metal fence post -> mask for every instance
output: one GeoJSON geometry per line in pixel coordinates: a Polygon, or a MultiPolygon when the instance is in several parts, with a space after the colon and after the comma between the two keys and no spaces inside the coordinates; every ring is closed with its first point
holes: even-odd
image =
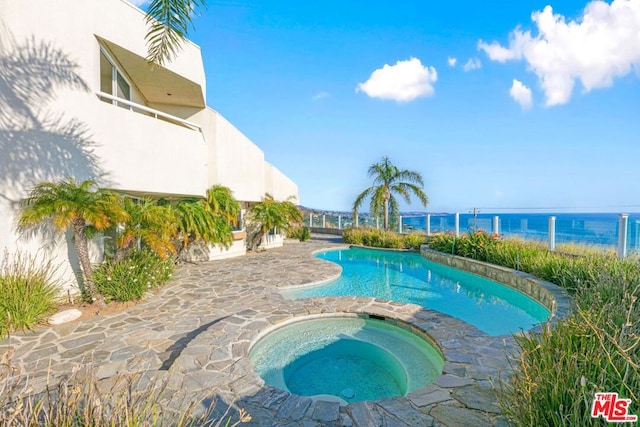
{"type": "Polygon", "coordinates": [[[313,227],[313,215],[311,212],[309,215],[309,226],[310,228],[313,227]]]}
{"type": "Polygon", "coordinates": [[[555,225],[556,221],[556,217],[554,216],[550,216],[548,220],[548,249],[549,251],[553,251],[555,250],[556,240],[556,229],[555,225]]]}
{"type": "Polygon", "coordinates": [[[455,213],[454,217],[454,221],[455,237],[459,237],[460,236],[459,223],[459,213],[455,213]]]}
{"type": "Polygon", "coordinates": [[[397,232],[401,233],[403,232],[402,217],[403,216],[399,216],[399,226],[398,230],[400,230],[397,232]]]}
{"type": "Polygon", "coordinates": [[[380,218],[376,217],[376,229],[379,229],[379,219],[380,218]]]}
{"type": "Polygon", "coordinates": [[[326,228],[326,216],[324,213],[322,216],[322,228],[326,228]]]}
{"type": "Polygon", "coordinates": [[[338,215],[338,229],[341,230],[342,228],[342,226],[341,215],[338,215]]]}
{"type": "Polygon", "coordinates": [[[499,229],[499,216],[494,216],[493,219],[492,233],[497,236],[500,234],[499,229]]]}
{"type": "Polygon", "coordinates": [[[620,214],[619,219],[618,242],[618,246],[617,250],[618,258],[622,259],[626,257],[627,253],[627,238],[628,224],[628,220],[629,214],[620,214]]]}
{"type": "Polygon", "coordinates": [[[431,215],[429,214],[427,214],[426,219],[426,232],[427,236],[430,236],[431,234],[431,228],[430,223],[431,215]]]}
{"type": "Polygon", "coordinates": [[[358,215],[355,215],[355,226],[356,228],[359,227],[359,219],[358,215]]]}

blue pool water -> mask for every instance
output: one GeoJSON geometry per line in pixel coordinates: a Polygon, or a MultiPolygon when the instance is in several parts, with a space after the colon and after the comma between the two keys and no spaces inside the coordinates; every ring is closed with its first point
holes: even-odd
{"type": "Polygon", "coordinates": [[[303,298],[319,296],[364,296],[381,298],[406,303],[415,304],[441,312],[462,320],[493,336],[508,334],[530,329],[548,319],[550,312],[541,304],[518,291],[485,278],[428,261],[419,254],[415,253],[383,251],[358,248],[328,251],[317,254],[319,258],[334,262],[342,266],[342,276],[336,281],[323,285],[305,288],[286,290],[283,295],[288,298],[303,298]]]}
{"type": "Polygon", "coordinates": [[[436,348],[420,336],[399,327],[380,320],[339,315],[298,320],[279,326],[254,343],[249,352],[249,358],[255,371],[270,385],[299,395],[348,403],[402,395],[432,383],[442,372],[444,360],[436,348]]]}

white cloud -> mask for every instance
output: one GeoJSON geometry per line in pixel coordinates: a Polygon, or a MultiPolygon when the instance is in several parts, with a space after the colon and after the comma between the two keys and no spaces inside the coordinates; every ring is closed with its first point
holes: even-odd
{"type": "Polygon", "coordinates": [[[330,95],[328,92],[322,91],[314,95],[313,94],[312,100],[316,101],[330,97],[330,95]]]}
{"type": "Polygon", "coordinates": [[[408,102],[420,97],[431,96],[434,92],[433,84],[437,81],[437,72],[435,68],[431,66],[423,66],[420,60],[416,58],[410,58],[409,60],[399,61],[394,65],[385,64],[382,68],[374,70],[366,82],[357,84],[356,93],[361,91],[373,98],[390,99],[399,102],[408,102]]]}
{"type": "Polygon", "coordinates": [[[614,78],[626,75],[633,69],[640,73],[640,0],[615,0],[610,4],[597,0],[587,4],[581,17],[575,20],[566,20],[564,16],[553,13],[551,6],[546,6],[543,11],[534,12],[531,17],[538,29],[538,34],[534,37],[530,31],[523,31],[517,27],[510,35],[509,47],[504,47],[496,42],[489,44],[479,40],[478,48],[484,51],[492,60],[500,62],[511,60],[525,60],[529,67],[538,77],[545,94],[547,106],[563,104],[570,100],[576,79],[580,81],[585,91],[612,86],[614,78]]]}
{"type": "Polygon", "coordinates": [[[480,59],[476,58],[471,58],[464,64],[463,68],[465,72],[467,72],[481,68],[482,65],[480,59]]]}
{"type": "Polygon", "coordinates": [[[495,195],[498,199],[499,198],[503,197],[504,194],[502,190],[497,189],[496,191],[495,189],[495,195]]]}
{"type": "Polygon", "coordinates": [[[448,57],[447,60],[448,65],[451,67],[455,67],[455,66],[457,62],[457,58],[453,57],[448,57]]]}
{"type": "Polygon", "coordinates": [[[523,109],[527,109],[531,108],[532,104],[532,92],[528,87],[518,80],[514,79],[511,88],[509,92],[512,98],[517,102],[518,102],[523,109]]]}

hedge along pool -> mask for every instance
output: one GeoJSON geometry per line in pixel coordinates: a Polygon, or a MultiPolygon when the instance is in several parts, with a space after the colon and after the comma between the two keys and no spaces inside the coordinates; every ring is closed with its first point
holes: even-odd
{"type": "Polygon", "coordinates": [[[520,330],[528,330],[548,319],[550,315],[549,310],[537,301],[518,291],[494,281],[432,262],[425,259],[418,253],[386,251],[358,248],[331,250],[315,254],[319,258],[337,263],[343,268],[342,276],[335,281],[323,285],[284,290],[283,295],[289,299],[322,296],[367,296],[414,304],[441,312],[469,323],[487,334],[494,336],[514,333],[520,330]]]}

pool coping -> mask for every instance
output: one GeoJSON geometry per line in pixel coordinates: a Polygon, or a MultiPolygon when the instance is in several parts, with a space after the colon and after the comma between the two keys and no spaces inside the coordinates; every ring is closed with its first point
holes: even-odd
{"type": "Polygon", "coordinates": [[[283,300],[275,309],[276,315],[253,310],[253,314],[238,317],[234,315],[222,320],[197,337],[174,363],[175,368],[181,372],[180,381],[191,385],[191,392],[206,394],[214,385],[224,401],[233,402],[234,407],[271,419],[274,425],[321,421],[343,425],[383,425],[393,419],[404,420],[408,417],[420,421],[419,425],[430,425],[446,420],[452,412],[461,418],[478,421],[478,425],[492,425],[498,420],[500,411],[496,401],[495,381],[509,376],[510,366],[506,354],[516,354],[515,341],[511,335],[490,336],[461,320],[420,306],[367,297],[317,297],[297,300],[283,300]],[[253,370],[249,358],[250,347],[272,329],[285,323],[320,316],[338,316],[342,315],[371,316],[384,317],[386,321],[429,339],[442,354],[444,361],[443,373],[433,383],[404,395],[371,401],[354,402],[343,407],[340,403],[296,395],[267,385],[253,370]],[[229,326],[243,338],[230,344],[227,360],[223,362],[209,355],[216,353],[215,338],[224,335],[229,326]],[[221,377],[235,378],[231,381],[216,381],[221,377]]]}

